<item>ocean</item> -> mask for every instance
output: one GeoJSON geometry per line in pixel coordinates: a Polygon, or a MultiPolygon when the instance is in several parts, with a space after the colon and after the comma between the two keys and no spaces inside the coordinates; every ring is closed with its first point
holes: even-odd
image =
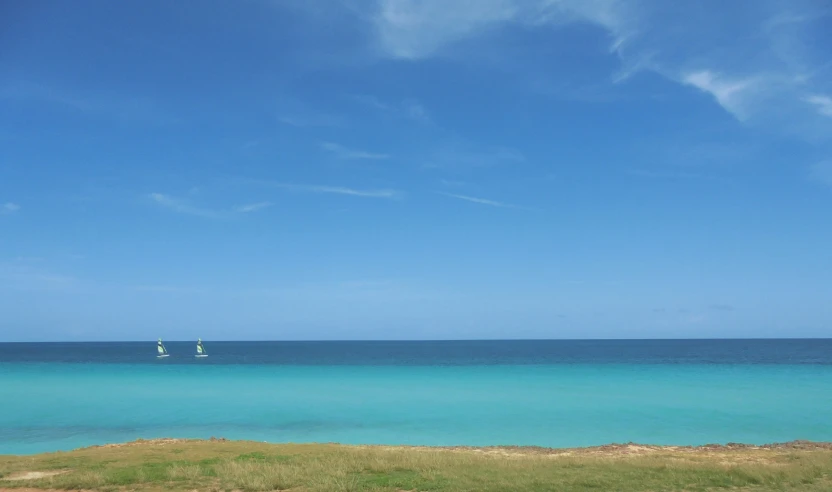
{"type": "Polygon", "coordinates": [[[157,360],[154,339],[144,343],[0,343],[0,454],[29,454],[144,438],[173,437],[242,439],[273,442],[336,442],[353,444],[590,446],[619,442],[678,445],[737,442],[759,444],[800,439],[832,442],[832,340],[703,340],[351,342],[205,342],[208,358],[196,359],[194,342],[165,342],[171,357],[157,360]]]}

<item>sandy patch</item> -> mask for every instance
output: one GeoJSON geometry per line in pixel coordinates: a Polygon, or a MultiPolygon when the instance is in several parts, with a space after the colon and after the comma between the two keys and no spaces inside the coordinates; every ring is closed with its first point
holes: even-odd
{"type": "MultiPolygon", "coordinates": [[[[45,492],[43,491],[47,489],[22,488],[12,488],[14,489],[4,488],[0,487],[0,492],[45,492]]],[[[82,491],[74,491],[77,492],[84,492],[82,491]]]]}
{"type": "Polygon", "coordinates": [[[460,453],[505,459],[517,459],[535,456],[541,458],[556,460],[570,458],[593,457],[617,459],[629,459],[656,456],[673,461],[694,463],[704,460],[714,460],[727,466],[752,463],[772,465],[777,464],[773,459],[778,454],[774,451],[795,450],[832,450],[832,443],[818,443],[803,441],[794,441],[787,443],[760,445],[746,445],[731,443],[724,445],[684,446],[661,446],[633,443],[617,444],[580,448],[547,448],[531,446],[501,446],[483,447],[461,446],[428,447],[410,446],[383,446],[371,445],[345,446],[348,448],[377,450],[381,451],[434,452],[460,453]]]}
{"type": "MultiPolygon", "coordinates": [[[[4,488],[0,487],[0,492],[43,492],[47,491],[50,492],[68,492],[66,491],[57,490],[51,489],[46,489],[24,488],[4,488]]],[[[84,489],[76,489],[71,492],[93,492],[88,490],[84,489]]]]}
{"type": "Polygon", "coordinates": [[[16,481],[35,480],[59,475],[68,472],[68,470],[59,470],[55,471],[37,471],[17,472],[8,476],[2,477],[2,480],[11,481],[16,481]]]}
{"type": "Polygon", "coordinates": [[[220,438],[212,437],[209,439],[193,439],[171,438],[145,439],[139,439],[131,442],[110,444],[96,445],[90,446],[86,448],[79,448],[82,449],[111,448],[117,448],[139,446],[162,446],[174,444],[204,442],[230,442],[225,438],[220,438]]]}

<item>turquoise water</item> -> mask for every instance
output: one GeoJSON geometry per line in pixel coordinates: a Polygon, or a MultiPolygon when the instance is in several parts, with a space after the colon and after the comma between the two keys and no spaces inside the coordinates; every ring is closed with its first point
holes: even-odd
{"type": "Polygon", "coordinates": [[[0,454],[65,450],[93,444],[159,437],[219,437],[275,442],[324,442],[441,445],[530,445],[569,447],[632,441],[651,444],[762,443],[800,439],[832,441],[832,364],[767,364],[575,363],[468,365],[317,364],[313,365],[193,363],[190,356],[185,363],[152,362],[139,364],[112,363],[0,362],[0,454]]]}

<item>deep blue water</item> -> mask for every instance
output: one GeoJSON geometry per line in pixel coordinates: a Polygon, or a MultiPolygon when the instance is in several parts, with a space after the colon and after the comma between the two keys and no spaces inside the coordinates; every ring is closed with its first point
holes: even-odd
{"type": "Polygon", "coordinates": [[[108,442],[157,437],[222,437],[277,442],[324,442],[445,445],[535,445],[565,447],[633,441],[658,444],[696,444],[734,442],[762,443],[797,439],[832,440],[832,340],[567,341],[382,342],[204,342],[210,357],[196,360],[194,343],[165,342],[171,357],[155,358],[155,341],[145,343],[0,344],[0,453],[35,453],[108,442]]]}
{"type": "Polygon", "coordinates": [[[770,340],[533,340],[511,341],[405,341],[305,342],[204,342],[210,357],[203,360],[194,360],[195,342],[164,342],[171,356],[163,361],[156,360],[156,342],[42,343],[0,343],[0,363],[35,362],[50,363],[149,364],[190,364],[211,365],[245,364],[304,365],[409,365],[423,366],[593,364],[832,364],[832,339],[774,339],[770,340]]]}

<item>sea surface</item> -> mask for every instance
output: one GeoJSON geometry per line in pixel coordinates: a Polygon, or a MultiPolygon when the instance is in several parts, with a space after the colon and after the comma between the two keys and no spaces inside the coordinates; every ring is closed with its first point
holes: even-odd
{"type": "Polygon", "coordinates": [[[205,342],[208,358],[196,359],[194,342],[166,342],[170,358],[156,359],[155,339],[144,343],[0,343],[0,454],[26,454],[155,437],[227,438],[275,442],[336,442],[357,444],[590,446],[618,442],[684,445],[736,442],[763,444],[798,439],[832,441],[832,340],[708,340],[377,342],[205,342]]]}

